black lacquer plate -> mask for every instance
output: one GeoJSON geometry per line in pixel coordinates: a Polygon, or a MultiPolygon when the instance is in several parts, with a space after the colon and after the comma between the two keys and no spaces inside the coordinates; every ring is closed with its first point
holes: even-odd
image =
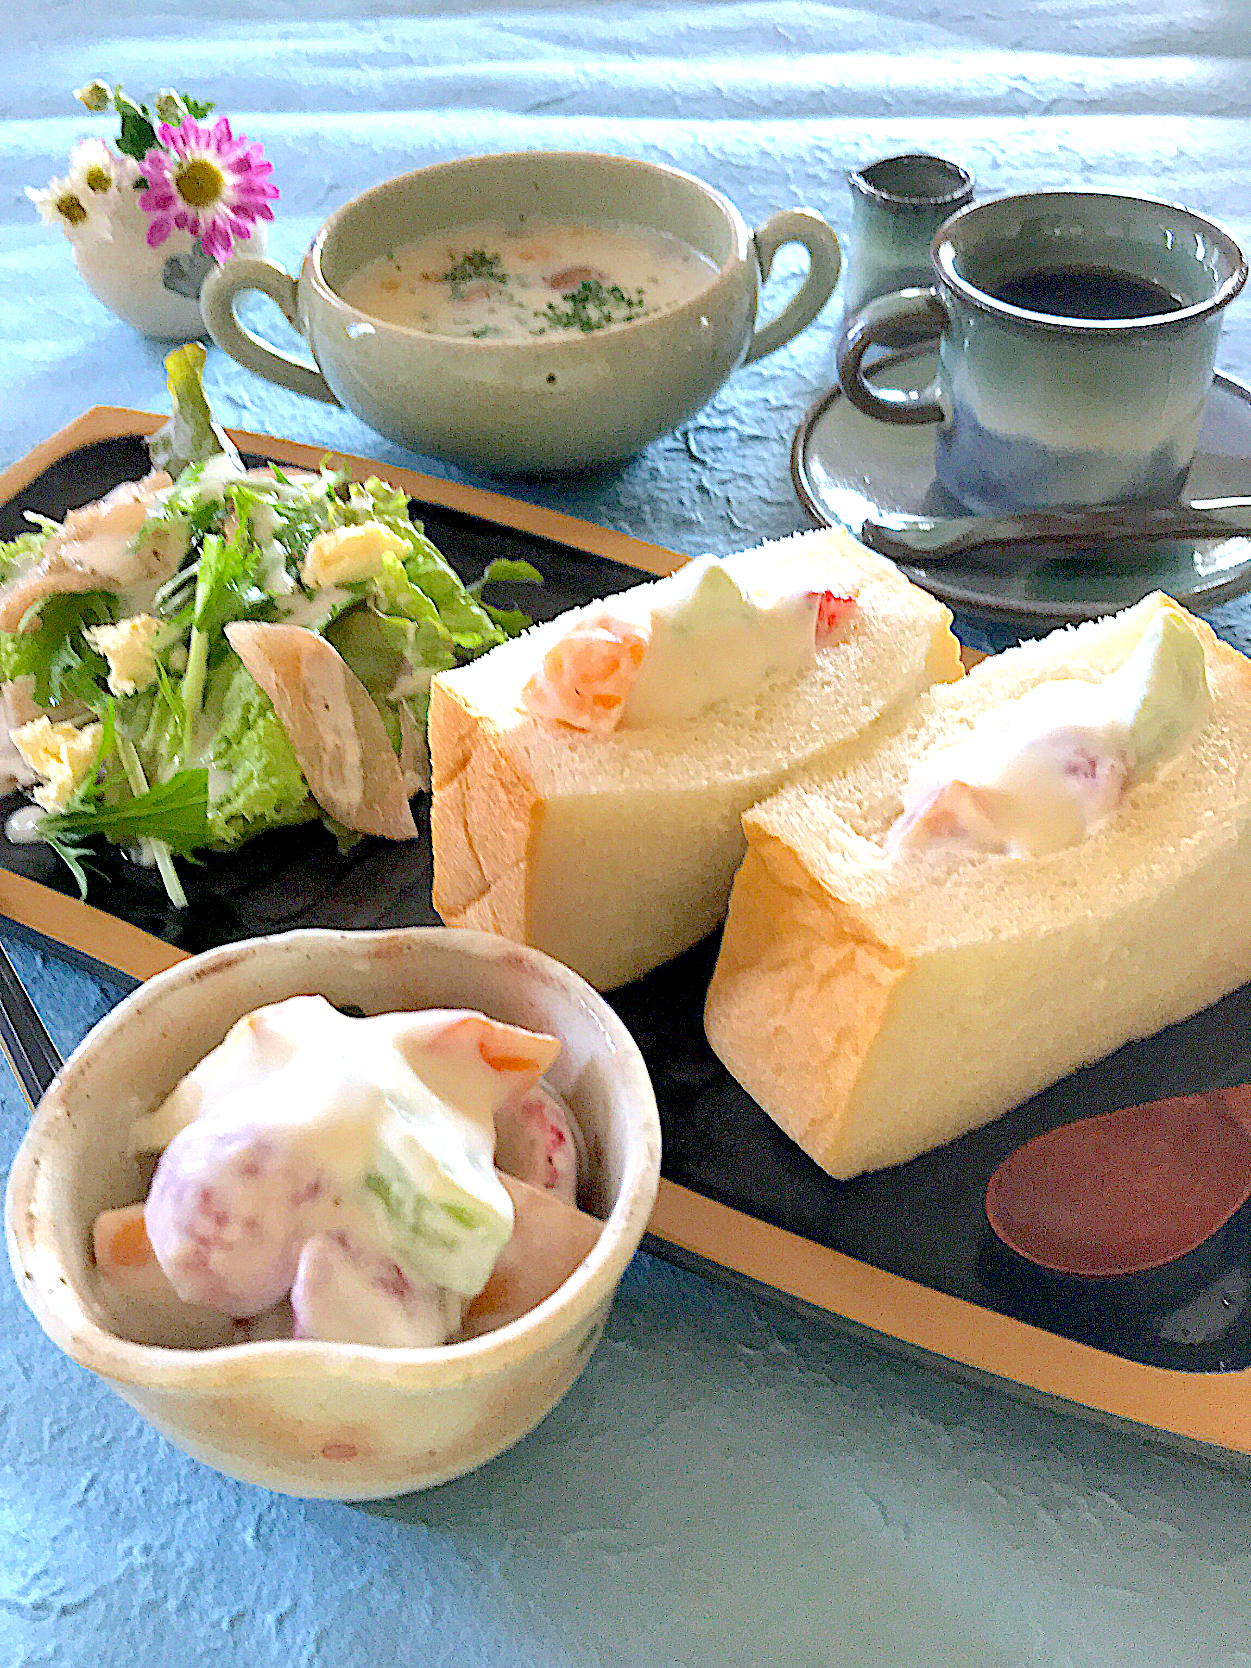
{"type": "MultiPolygon", "coordinates": [[[[1174,1282],[1157,1275],[1117,1285],[1117,1293],[1056,1289],[998,1252],[981,1203],[989,1175],[1009,1150],[1048,1127],[1117,1107],[1251,1079],[1251,986],[1184,1023],[1076,1073],[989,1126],[909,1164],[840,1184],[825,1175],[790,1142],[722,1068],[703,1038],[702,1004],[717,952],[712,938],[610,998],[640,1043],[654,1079],[664,1127],[664,1175],[689,1189],[869,1264],[1132,1361],[1199,1373],[1251,1367],[1251,1210],[1244,1206],[1207,1257],[1190,1262],[1174,1282]]],[[[344,855],[318,824],[262,836],[238,852],[181,867],[191,906],[183,913],[170,907],[156,875],[107,852],[94,875],[90,902],[181,948],[197,951],[250,936],[308,926],[362,929],[438,924],[430,902],[431,866],[428,839],[400,845],[367,838],[344,855]]],[[[412,510],[454,565],[471,577],[494,555],[522,556],[542,568],[545,588],[518,590],[515,603],[543,617],[650,577],[605,559],[465,513],[415,501],[412,510]]],[[[0,538],[21,531],[26,507],[57,516],[146,471],[146,452],[137,439],[99,442],[65,456],[0,510],[0,538]]],[[[72,895],[75,883],[50,850],[0,841],[0,866],[72,895]]],[[[20,801],[0,801],[2,815],[20,801]]]]}

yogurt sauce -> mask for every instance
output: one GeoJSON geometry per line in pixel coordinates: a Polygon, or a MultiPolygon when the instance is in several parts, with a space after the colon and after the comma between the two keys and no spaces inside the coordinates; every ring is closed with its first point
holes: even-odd
{"type": "Polygon", "coordinates": [[[96,1267],[114,1295],[128,1305],[143,1338],[173,1346],[296,1338],[424,1349],[502,1326],[553,1292],[592,1245],[599,1227],[576,1208],[581,1143],[572,1113],[539,1076],[561,1050],[556,1037],[503,1023],[474,1010],[427,1010],[351,1018],[314,995],[293,997],[246,1014],[155,1110],[136,1120],[133,1150],[161,1154],[146,1201],[99,1214],[92,1235],[96,1267]],[[213,1324],[213,1314],[233,1317],[230,1331],[213,1324]]]}
{"type": "Polygon", "coordinates": [[[539,336],[587,333],[651,315],[689,299],[710,283],[718,269],[705,255],[673,236],[642,226],[535,220],[517,227],[498,221],[485,221],[427,235],[366,264],[348,279],[340,291],[348,304],[384,321],[451,337],[521,340],[539,336]]]}
{"type": "MultiPolygon", "coordinates": [[[[136,1151],[162,1151],[145,1208],[146,1227],[157,1257],[181,1298],[243,1317],[262,1312],[291,1291],[299,1255],[306,1242],[327,1234],[359,1264],[363,1253],[396,1261],[415,1289],[432,1285],[469,1299],[484,1285],[513,1225],[513,1205],[494,1168],[495,1115],[514,1095],[529,1090],[560,1050],[557,1039],[497,1022],[476,1012],[437,1010],[349,1019],[318,995],[291,998],[247,1014],[135,1130],[136,1151]]],[[[343,1260],[321,1244],[315,1252],[321,1275],[343,1260]]]]}

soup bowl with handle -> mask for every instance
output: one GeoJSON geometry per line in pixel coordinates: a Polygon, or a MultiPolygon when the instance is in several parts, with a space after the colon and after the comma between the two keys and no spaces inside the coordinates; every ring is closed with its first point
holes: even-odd
{"type": "Polygon", "coordinates": [[[342,405],[389,438],[428,455],[492,471],[548,473],[624,458],[690,417],[711,398],[737,366],[775,351],[812,321],[835,288],[840,260],[836,235],[821,217],[802,209],[782,210],[752,232],[729,199],[692,175],[637,159],[580,152],[525,152],[466,158],[438,164],[386,181],[344,205],[322,225],[295,279],[272,261],[238,257],[209,277],[201,297],[205,322],[214,341],[245,367],[289,389],[342,405]],[[678,239],[712,263],[708,282],[689,299],[633,320],[590,331],[552,331],[523,339],[457,337],[386,321],[346,302],[342,291],[364,266],[430,234],[498,220],[511,227],[548,221],[636,227],[678,239]],[[308,343],[313,363],[283,354],[236,319],[235,302],[251,290],[270,296],[308,343]],[[758,290],[780,248],[790,242],[807,247],[810,268],[798,291],[775,318],[757,325],[758,290]]]}
{"type": "Polygon", "coordinates": [[[644,1232],[659,1182],[660,1134],[654,1094],[639,1050],[615,1013],[579,976],[537,951],[477,932],[436,928],[380,932],[302,931],[235,944],[188,959],[142,986],[94,1028],[43,1095],[12,1167],[6,1202],[6,1240],[19,1289],[45,1332],[68,1356],[100,1377],[176,1446],[229,1475],[297,1496],[352,1499],[391,1496],[441,1483],[480,1465],[527,1434],[571,1387],[598,1341],[618,1283],[644,1232]],[[476,1008],[504,1021],[557,1035],[564,1047],[546,1076],[579,1120],[590,1172],[583,1202],[604,1224],[592,1250],[554,1293],[521,1317],[473,1339],[430,1349],[284,1339],[199,1348],[168,1347],[144,1337],[126,1303],[102,1278],[91,1254],[93,1222],[101,1211],[143,1198],[147,1177],[131,1141],[135,1117],[155,1107],[245,1012],[310,991],[369,1013],[436,1007],[476,1008]]]}

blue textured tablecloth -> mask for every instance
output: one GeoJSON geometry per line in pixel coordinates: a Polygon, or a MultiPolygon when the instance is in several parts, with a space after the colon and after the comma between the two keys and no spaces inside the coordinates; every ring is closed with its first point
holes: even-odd
{"type": "MultiPolygon", "coordinates": [[[[377,1508],[295,1503],[223,1480],[175,1452],[43,1338],[6,1277],[0,1284],[0,1666],[210,1663],[226,1668],[648,1665],[929,1668],[1214,1668],[1251,1663],[1251,1484],[1148,1445],[891,1358],[811,1322],[641,1256],[630,1271],[603,1345],[569,1399],[529,1438],[473,1478],[377,1508]]],[[[67,94],[96,73],[141,93],[174,83],[212,97],[269,150],[283,194],[270,250],[292,264],[325,214],[362,188],[413,165],[475,151],[535,146],[621,150],[690,168],[725,189],[751,219],[800,202],[847,226],[843,168],[896,150],[931,149],[970,165],[983,192],[1079,182],[1144,190],[1193,203],[1251,243],[1251,26],[1246,0],[1053,0],[1044,9],[1004,0],[870,0],[866,3],[457,4],[430,15],[374,0],[185,0],[179,5],[10,0],[0,11],[0,465],[94,403],[163,405],[162,351],[108,316],[77,281],[65,243],[36,224],[21,188],[45,181],[90,122],[67,94]]],[[[616,473],[512,490],[683,550],[727,550],[804,525],[788,479],[789,439],[805,406],[831,377],[834,309],[787,350],[737,376],[705,413],[616,473]]],[[[336,410],[270,388],[213,353],[207,382],[225,421],[407,463],[418,463],[336,410]]],[[[19,943],[13,951],[61,1044],[71,1045],[117,994],[19,943]]],[[[1251,305],[1232,309],[1220,361],[1237,375],[1251,372],[1251,305]]],[[[7,1074],[0,1083],[0,1153],[19,1141],[25,1109],[7,1074]]],[[[1247,606],[1221,610],[1220,626],[1248,648],[1247,606]]]]}

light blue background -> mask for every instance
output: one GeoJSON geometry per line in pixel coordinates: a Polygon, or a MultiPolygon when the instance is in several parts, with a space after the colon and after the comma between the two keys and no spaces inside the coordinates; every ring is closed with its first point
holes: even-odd
{"type": "MultiPolygon", "coordinates": [[[[883,1355],[813,1322],[643,1257],[631,1268],[603,1345],[572,1395],[527,1441],[473,1477],[407,1501],[373,1508],[291,1502],[217,1477],[175,1452],[43,1338],[6,1278],[0,1286],[0,1665],[76,1668],[212,1662],[224,1668],[652,1665],[931,1668],[1216,1668],[1251,1663],[1251,1483],[1146,1444],[883,1355]]],[[[291,264],[328,210],[390,173],[460,153],[525,146],[607,148],[675,162],[722,186],[752,219],[799,202],[849,222],[842,169],[896,150],[932,149],[971,166],[982,192],[1084,182],[1166,194],[1214,215],[1251,243],[1251,23],[1245,1],[1055,0],[1045,10],[1003,0],[876,0],[876,4],[703,3],[449,6],[430,16],[400,5],[308,3],[10,0],[0,17],[0,466],[95,402],[161,407],[161,351],[106,315],[76,280],[65,242],[37,225],[21,188],[45,181],[90,122],[67,94],[96,73],[143,93],[173,82],[216,99],[243,130],[265,142],[284,194],[270,249],[291,264]]],[[[778,356],[745,371],[693,422],[616,473],[517,491],[685,551],[727,550],[804,525],[789,484],[789,439],[805,406],[831,377],[835,309],[778,356]]],[[[208,386],[225,421],[407,463],[415,462],[343,414],[253,380],[214,352],[208,386]]],[[[72,1044],[115,994],[19,942],[13,950],[62,1046],[72,1044]]],[[[1232,309],[1220,363],[1237,375],[1251,372],[1250,304],[1232,309]]],[[[12,1154],[26,1111],[7,1074],[0,1082],[0,1152],[12,1154]]],[[[1247,608],[1229,607],[1218,622],[1240,641],[1247,608]]]]}

